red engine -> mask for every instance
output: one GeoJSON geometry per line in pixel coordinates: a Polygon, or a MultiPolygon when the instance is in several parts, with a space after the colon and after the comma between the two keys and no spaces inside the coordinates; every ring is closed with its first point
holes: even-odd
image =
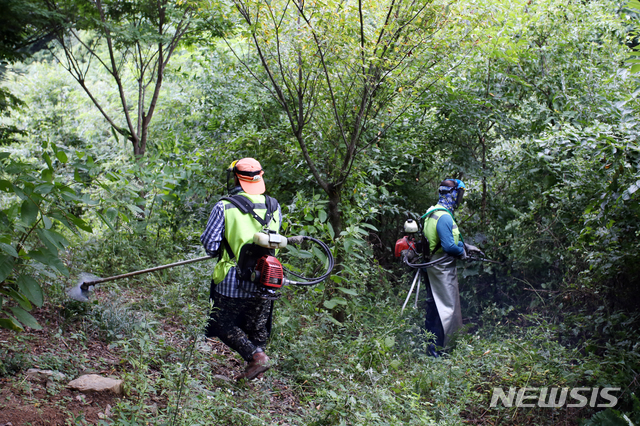
{"type": "Polygon", "coordinates": [[[252,281],[256,283],[259,283],[264,286],[277,289],[282,287],[284,283],[283,278],[283,268],[280,262],[273,256],[267,255],[258,259],[255,269],[253,272],[252,281]]]}
{"type": "Polygon", "coordinates": [[[398,258],[402,256],[402,251],[407,250],[411,250],[416,251],[416,246],[415,241],[407,236],[406,236],[396,241],[394,255],[398,258]]]}

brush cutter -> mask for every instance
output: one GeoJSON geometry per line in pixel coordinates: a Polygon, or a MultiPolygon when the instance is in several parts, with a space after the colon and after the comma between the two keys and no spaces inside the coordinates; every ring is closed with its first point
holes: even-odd
{"type": "Polygon", "coordinates": [[[106,282],[138,275],[174,267],[178,266],[210,259],[213,259],[210,255],[197,258],[191,259],[169,264],[123,274],[105,278],[99,278],[89,274],[81,274],[78,285],[68,290],[67,294],[73,299],[84,302],[88,302],[91,290],[95,285],[106,282]]]}
{"type": "MultiPolygon", "coordinates": [[[[255,256],[248,255],[241,259],[237,267],[238,275],[242,280],[254,282],[259,290],[257,296],[269,299],[280,297],[272,292],[286,285],[309,286],[317,284],[326,279],[330,274],[334,266],[334,259],[328,246],[320,240],[307,236],[298,236],[286,238],[271,231],[267,233],[261,232],[255,234],[253,240],[253,246],[270,249],[283,248],[290,244],[295,245],[307,240],[319,245],[327,256],[328,264],[327,271],[318,278],[309,278],[295,273],[283,267],[272,253],[254,250],[255,256]],[[304,281],[295,281],[284,277],[285,272],[304,281]]],[[[214,258],[210,256],[196,258],[105,278],[100,278],[90,274],[82,273],[77,285],[66,292],[73,299],[84,302],[88,301],[92,289],[95,285],[106,282],[152,272],[214,258]]]]}

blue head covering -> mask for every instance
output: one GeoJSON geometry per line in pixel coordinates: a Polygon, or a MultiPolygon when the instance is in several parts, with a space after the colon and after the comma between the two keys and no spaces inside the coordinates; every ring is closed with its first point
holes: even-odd
{"type": "MultiPolygon", "coordinates": [[[[440,193],[438,203],[449,210],[453,211],[457,206],[457,190],[454,189],[449,192],[444,193],[440,193]]],[[[452,188],[444,186],[440,186],[439,190],[444,191],[448,191],[452,188]]]]}
{"type": "Polygon", "coordinates": [[[459,190],[465,190],[465,183],[458,179],[447,179],[444,181],[452,181],[456,182],[456,186],[452,188],[452,187],[440,184],[442,185],[439,188],[439,199],[438,203],[453,212],[458,206],[458,198],[459,190]]]}

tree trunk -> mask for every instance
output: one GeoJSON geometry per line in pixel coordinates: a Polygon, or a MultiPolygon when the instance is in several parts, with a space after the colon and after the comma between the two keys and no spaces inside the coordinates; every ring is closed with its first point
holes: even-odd
{"type": "Polygon", "coordinates": [[[481,222],[484,226],[485,222],[486,215],[487,193],[487,189],[486,174],[487,170],[486,159],[486,145],[484,137],[480,136],[480,141],[482,145],[482,197],[481,218],[481,222]]]}
{"type": "MultiPolygon", "coordinates": [[[[342,221],[340,207],[342,185],[328,184],[329,210],[329,220],[333,228],[336,237],[338,237],[342,230],[342,221]]],[[[343,306],[339,305],[330,311],[333,317],[333,318],[340,322],[344,322],[346,318],[346,312],[343,306]]],[[[335,260],[334,274],[340,272],[343,259],[343,254],[341,251],[337,251],[337,256],[335,260]]],[[[333,294],[333,286],[329,280],[325,287],[325,298],[331,298],[333,294]]]]}
{"type": "Polygon", "coordinates": [[[328,203],[329,211],[329,220],[332,226],[336,236],[339,235],[342,230],[342,224],[340,207],[341,199],[341,191],[342,187],[329,184],[328,189],[329,205],[328,203]]]}

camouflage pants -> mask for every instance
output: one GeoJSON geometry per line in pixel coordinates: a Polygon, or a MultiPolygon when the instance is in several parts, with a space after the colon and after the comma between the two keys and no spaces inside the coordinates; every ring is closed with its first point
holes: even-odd
{"type": "Polygon", "coordinates": [[[207,337],[217,337],[225,344],[237,352],[247,361],[251,361],[255,352],[265,349],[270,333],[273,301],[262,299],[258,297],[252,298],[232,298],[219,294],[212,287],[211,296],[213,306],[205,332],[207,337]]]}

